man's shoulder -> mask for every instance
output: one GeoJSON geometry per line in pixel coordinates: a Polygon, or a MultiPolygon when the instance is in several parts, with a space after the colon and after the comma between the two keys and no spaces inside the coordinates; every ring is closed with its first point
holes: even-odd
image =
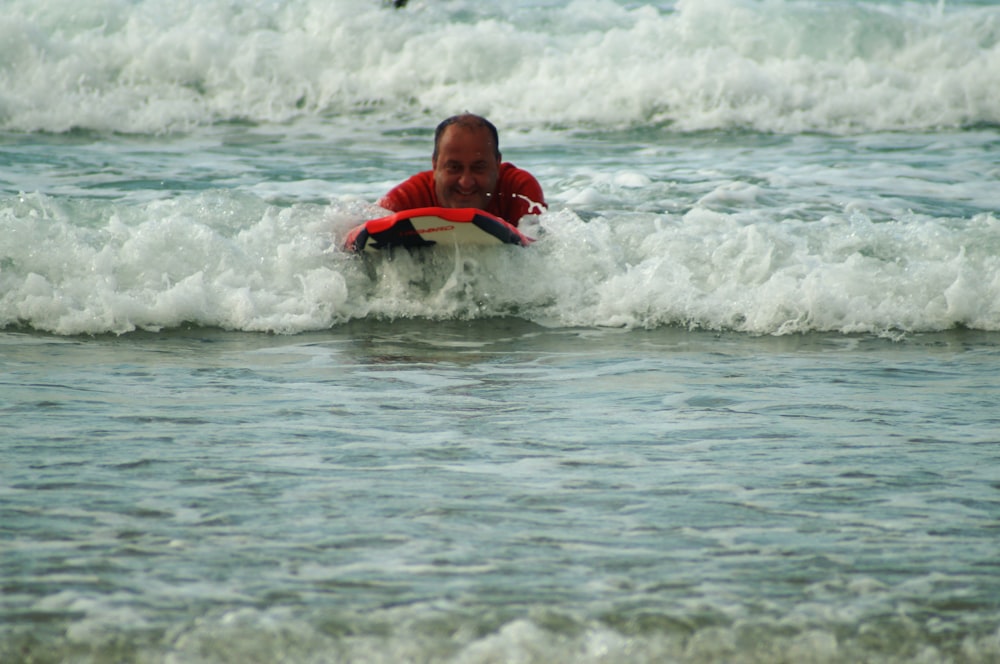
{"type": "Polygon", "coordinates": [[[506,175],[509,176],[523,174],[531,176],[529,172],[517,166],[511,162],[502,162],[500,165],[500,176],[502,177],[506,175]]]}
{"type": "Polygon", "coordinates": [[[523,215],[540,213],[547,207],[541,185],[533,175],[509,162],[503,162],[500,169],[498,188],[501,216],[516,225],[523,215]]]}
{"type": "Polygon", "coordinates": [[[528,185],[537,185],[537,179],[528,171],[518,167],[510,162],[503,162],[500,167],[499,178],[501,184],[517,187],[528,185]]]}
{"type": "Polygon", "coordinates": [[[393,188],[378,202],[384,208],[395,211],[430,206],[435,204],[434,200],[433,171],[424,171],[413,175],[393,188]]]}

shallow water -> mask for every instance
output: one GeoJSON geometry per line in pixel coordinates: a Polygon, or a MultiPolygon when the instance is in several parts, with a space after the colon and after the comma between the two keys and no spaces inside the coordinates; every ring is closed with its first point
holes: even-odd
{"type": "Polygon", "coordinates": [[[550,661],[764,660],[987,661],[997,655],[995,546],[1000,484],[996,481],[1000,351],[993,336],[975,332],[922,335],[904,342],[836,336],[764,338],[665,329],[647,332],[547,329],[510,319],[469,322],[356,323],[327,332],[281,337],[196,330],[86,340],[7,334],[3,338],[5,595],[6,653],[22,650],[46,662],[78,657],[176,661],[361,660],[550,661]]]}

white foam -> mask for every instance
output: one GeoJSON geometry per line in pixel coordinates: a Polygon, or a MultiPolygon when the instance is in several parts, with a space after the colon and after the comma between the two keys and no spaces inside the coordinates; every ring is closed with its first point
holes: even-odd
{"type": "Polygon", "coordinates": [[[376,2],[325,1],[234,3],[223,0],[185,0],[168,4],[103,0],[19,0],[6,4],[0,31],[0,129],[62,131],[76,127],[139,133],[170,131],[235,119],[266,123],[354,114],[421,117],[440,116],[467,109],[487,114],[506,125],[623,126],[668,123],[681,130],[741,128],[781,132],[841,132],[1000,123],[1000,55],[997,7],[958,4],[759,3],[746,0],[680,0],[673,9],[604,0],[577,0],[547,3],[413,3],[404,11],[389,11],[376,2]]]}
{"type": "MultiPolygon", "coordinates": [[[[240,193],[214,192],[166,200],[105,206],[102,219],[82,225],[79,218],[88,202],[59,202],[40,194],[5,201],[0,210],[8,247],[0,258],[0,325],[23,325],[64,335],[169,328],[188,323],[238,330],[289,333],[313,330],[364,317],[477,318],[514,315],[548,325],[643,327],[677,325],[775,335],[816,330],[886,334],[947,329],[958,325],[1000,331],[1000,261],[996,245],[1000,224],[992,214],[981,214],[969,220],[921,217],[875,222],[859,211],[812,221],[772,218],[771,212],[721,211],[699,205],[682,215],[616,212],[584,221],[568,210],[550,210],[531,229],[540,239],[528,249],[447,251],[368,262],[338,250],[337,241],[372,208],[349,202],[279,208],[240,193]]],[[[723,190],[741,199],[755,195],[752,189],[723,190]]]]}
{"type": "MultiPolygon", "coordinates": [[[[757,616],[729,620],[721,616],[720,608],[702,601],[688,608],[692,615],[648,611],[619,616],[609,611],[609,620],[619,619],[623,631],[595,620],[582,620],[569,613],[540,607],[487,631],[482,628],[493,621],[489,617],[462,616],[444,607],[423,606],[375,611],[364,617],[331,610],[328,615],[301,616],[279,607],[263,611],[248,608],[204,617],[169,632],[163,642],[142,647],[144,662],[231,662],[252,660],[318,662],[331,660],[376,662],[445,661],[457,664],[481,664],[496,662],[550,663],[554,664],[615,662],[640,663],[671,661],[698,662],[735,661],[751,663],[775,661],[776,652],[789,661],[833,662],[862,660],[887,663],[913,659],[905,653],[919,653],[915,660],[932,664],[954,660],[955,651],[932,646],[934,626],[900,616],[906,627],[905,641],[885,650],[883,640],[868,638],[864,629],[849,629],[841,622],[845,616],[820,616],[830,621],[819,625],[806,604],[779,620],[757,607],[757,616]]],[[[969,636],[961,645],[962,657],[971,662],[990,662],[1000,650],[996,633],[980,637],[969,636]]],[[[885,624],[893,619],[880,616],[885,624]]]]}
{"type": "Polygon", "coordinates": [[[52,200],[42,195],[24,196],[17,205],[0,210],[13,242],[0,277],[4,287],[1,305],[4,323],[26,322],[33,327],[63,334],[125,332],[140,328],[153,330],[191,323],[234,329],[291,332],[328,326],[344,316],[337,311],[347,294],[344,276],[326,256],[332,240],[330,225],[321,208],[306,206],[278,209],[259,201],[249,207],[240,195],[208,194],[188,199],[160,201],[119,210],[109,205],[104,226],[94,229],[79,225],[73,211],[71,202],[57,215],[52,200]],[[230,228],[234,214],[247,226],[243,231],[230,228]]]}

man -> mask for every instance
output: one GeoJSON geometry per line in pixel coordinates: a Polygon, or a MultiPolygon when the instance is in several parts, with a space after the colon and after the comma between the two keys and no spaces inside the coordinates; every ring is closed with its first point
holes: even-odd
{"type": "Polygon", "coordinates": [[[391,190],[379,201],[379,205],[394,212],[424,207],[479,208],[504,219],[516,226],[524,215],[541,213],[546,207],[541,186],[532,175],[508,162],[502,162],[496,127],[483,117],[471,114],[462,114],[444,120],[436,129],[432,157],[432,170],[418,173],[391,190]]]}

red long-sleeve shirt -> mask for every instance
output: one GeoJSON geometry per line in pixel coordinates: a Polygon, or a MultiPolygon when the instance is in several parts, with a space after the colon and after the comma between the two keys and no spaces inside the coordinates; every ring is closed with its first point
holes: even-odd
{"type": "MultiPolygon", "coordinates": [[[[496,190],[491,198],[489,208],[485,211],[504,219],[516,227],[522,217],[527,214],[540,214],[546,207],[541,186],[532,175],[508,162],[500,164],[496,190]]],[[[425,207],[440,207],[435,190],[433,172],[429,170],[414,175],[388,192],[379,202],[380,206],[395,212],[425,207]]]]}

